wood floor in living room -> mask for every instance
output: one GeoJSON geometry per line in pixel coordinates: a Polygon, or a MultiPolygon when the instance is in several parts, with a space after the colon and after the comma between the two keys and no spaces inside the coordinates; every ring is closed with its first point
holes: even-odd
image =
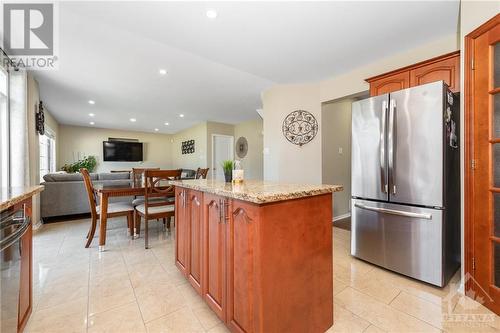
{"type": "MultiPolygon", "coordinates": [[[[90,221],[86,219],[44,225],[36,231],[34,238],[34,309],[26,331],[31,332],[186,332],[227,332],[226,328],[196,293],[174,265],[174,232],[164,232],[161,223],[151,222],[151,249],[145,251],[143,238],[132,240],[128,237],[125,219],[109,220],[106,252],[98,252],[96,239],[89,250],[84,248],[84,241],[90,221]]],[[[500,329],[500,319],[485,308],[456,292],[459,286],[459,272],[446,288],[440,289],[393,273],[356,259],[349,255],[349,231],[334,227],[334,326],[327,332],[493,332],[500,329]],[[487,314],[485,321],[462,321],[450,322],[450,314],[487,314]]]]}

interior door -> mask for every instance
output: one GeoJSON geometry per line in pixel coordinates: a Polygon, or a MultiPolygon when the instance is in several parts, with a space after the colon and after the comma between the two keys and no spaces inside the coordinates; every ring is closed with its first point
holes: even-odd
{"type": "Polygon", "coordinates": [[[351,181],[352,196],[355,197],[376,200],[388,200],[387,187],[387,164],[386,137],[388,102],[388,94],[357,101],[352,104],[352,135],[351,162],[352,166],[351,181]]]}
{"type": "Polygon", "coordinates": [[[481,297],[476,299],[495,312],[500,315],[500,153],[500,14],[466,37],[466,114],[469,145],[466,154],[467,161],[466,170],[466,232],[466,271],[471,274],[466,276],[466,289],[481,297]]]}
{"type": "Polygon", "coordinates": [[[432,207],[443,207],[443,128],[444,84],[440,81],[391,93],[390,98],[388,126],[388,146],[389,196],[391,202],[432,207]]]}
{"type": "Polygon", "coordinates": [[[234,160],[233,147],[233,142],[234,138],[232,136],[228,136],[215,134],[213,137],[213,145],[212,143],[213,151],[213,161],[212,166],[213,178],[219,180],[224,181],[224,173],[221,165],[223,161],[228,160],[234,160]]]}

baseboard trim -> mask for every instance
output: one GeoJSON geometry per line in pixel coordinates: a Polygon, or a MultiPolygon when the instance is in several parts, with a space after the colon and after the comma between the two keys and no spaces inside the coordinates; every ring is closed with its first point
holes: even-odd
{"type": "Polygon", "coordinates": [[[347,218],[351,216],[351,213],[350,212],[348,213],[333,217],[332,221],[334,222],[339,220],[347,218]]]}

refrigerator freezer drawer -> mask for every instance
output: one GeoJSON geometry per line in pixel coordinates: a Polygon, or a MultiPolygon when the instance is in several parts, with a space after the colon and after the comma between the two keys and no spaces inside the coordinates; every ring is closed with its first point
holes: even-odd
{"type": "Polygon", "coordinates": [[[354,199],[352,202],[351,255],[394,271],[437,286],[444,286],[445,281],[443,269],[443,210],[413,207],[389,203],[385,203],[354,199]]]}

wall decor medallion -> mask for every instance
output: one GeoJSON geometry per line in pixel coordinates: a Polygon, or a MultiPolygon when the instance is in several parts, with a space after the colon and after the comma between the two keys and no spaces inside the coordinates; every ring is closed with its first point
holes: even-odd
{"type": "Polygon", "coordinates": [[[243,158],[247,155],[248,149],[248,142],[246,138],[244,137],[239,137],[236,143],[236,153],[239,158],[243,158]]]}
{"type": "Polygon", "coordinates": [[[181,144],[181,153],[184,154],[191,154],[195,152],[195,140],[189,140],[187,141],[183,141],[181,144]]]}
{"type": "Polygon", "coordinates": [[[282,130],[283,134],[288,141],[294,144],[301,146],[308,143],[313,140],[316,135],[318,131],[318,125],[317,121],[313,115],[309,112],[304,110],[296,110],[287,115],[284,120],[282,126],[282,130]]]}
{"type": "Polygon", "coordinates": [[[36,130],[40,135],[44,135],[45,131],[44,126],[44,110],[43,103],[44,102],[40,101],[35,115],[35,122],[36,130]]]}

